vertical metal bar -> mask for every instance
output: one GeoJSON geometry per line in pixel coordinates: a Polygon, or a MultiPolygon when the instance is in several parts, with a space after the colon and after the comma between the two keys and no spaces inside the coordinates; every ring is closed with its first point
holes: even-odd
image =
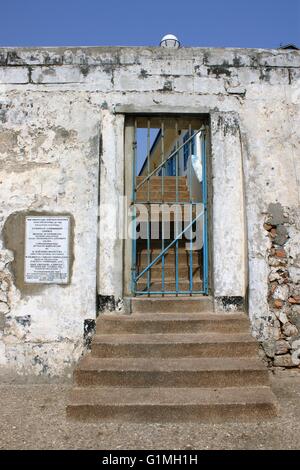
{"type": "MultiPolygon", "coordinates": [[[[147,176],[149,176],[150,172],[150,121],[148,118],[147,123],[147,176]]],[[[150,202],[150,178],[148,178],[147,183],[147,190],[148,192],[147,197],[147,201],[150,202]]]]}
{"type": "MultiPolygon", "coordinates": [[[[164,139],[164,122],[162,119],[161,124],[161,161],[163,162],[165,158],[164,139]]],[[[162,292],[164,292],[165,288],[165,270],[164,272],[165,264],[165,255],[163,254],[161,262],[162,272],[162,292]]],[[[161,244],[162,248],[162,252],[164,249],[164,217],[163,212],[162,210],[161,217],[161,234],[162,240],[161,244]]],[[[164,201],[164,166],[161,167],[162,172],[161,193],[161,199],[163,203],[164,201]]]]}
{"type": "MultiPolygon", "coordinates": [[[[191,168],[192,164],[191,160],[192,150],[192,142],[190,139],[188,144],[189,148],[189,154],[188,158],[189,168],[189,177],[188,175],[189,181],[189,194],[190,204],[192,201],[191,184],[191,174],[192,176],[191,168]]],[[[188,131],[188,135],[190,138],[192,134],[191,123],[189,125],[188,131]]]]}
{"type": "Polygon", "coordinates": [[[132,292],[135,296],[136,290],[136,208],[135,204],[136,200],[136,163],[137,157],[136,159],[137,149],[137,122],[135,119],[134,124],[133,150],[133,156],[132,179],[132,269],[132,292]]]}
{"type": "MultiPolygon", "coordinates": [[[[192,182],[191,178],[192,174],[191,170],[192,164],[191,158],[192,152],[192,142],[190,139],[189,144],[189,159],[188,157],[189,165],[189,196],[190,202],[190,221],[194,220],[193,219],[193,210],[192,197],[191,188],[192,182]]],[[[192,241],[192,228],[191,226],[190,239],[189,264],[189,286],[190,294],[192,294],[193,288],[193,262],[192,241]]],[[[191,123],[189,123],[189,137],[191,137],[192,133],[191,123]]]]}
{"type": "MultiPolygon", "coordinates": [[[[147,200],[148,203],[147,206],[147,258],[148,265],[150,264],[151,260],[151,255],[150,234],[150,213],[151,215],[150,208],[150,177],[147,182],[148,189],[147,200]]],[[[148,175],[146,176],[149,176],[150,170],[150,121],[148,118],[147,125],[147,167],[148,175]]],[[[151,270],[149,269],[147,273],[147,290],[149,294],[150,288],[151,274],[151,270]]]]}
{"type": "MultiPolygon", "coordinates": [[[[175,172],[176,184],[176,207],[177,205],[179,200],[178,187],[179,167],[178,156],[178,122],[176,119],[175,124],[176,144],[176,149],[177,151],[175,156],[176,160],[176,168],[175,172]]],[[[175,245],[175,284],[176,296],[178,293],[179,289],[179,285],[178,264],[178,238],[175,245]]],[[[175,236],[175,216],[174,218],[173,226],[174,234],[175,236]]],[[[177,222],[177,216],[176,218],[176,224],[177,222]]]]}
{"type": "MultiPolygon", "coordinates": [[[[193,228],[191,225],[190,232],[190,241],[189,260],[189,286],[190,294],[192,294],[193,290],[193,247],[192,238],[193,228]]],[[[190,223],[193,219],[193,205],[194,204],[190,203],[190,223]]]]}
{"type": "Polygon", "coordinates": [[[175,124],[175,136],[176,142],[175,144],[177,152],[176,151],[175,158],[175,164],[176,166],[175,173],[176,181],[175,179],[176,185],[176,203],[178,203],[179,199],[179,194],[178,187],[179,189],[178,183],[179,171],[178,152],[178,122],[176,119],[175,124]]]}
{"type": "Polygon", "coordinates": [[[207,192],[206,169],[206,132],[205,130],[201,133],[202,143],[202,196],[204,208],[203,223],[203,289],[206,295],[208,292],[208,247],[207,224],[207,192]]]}

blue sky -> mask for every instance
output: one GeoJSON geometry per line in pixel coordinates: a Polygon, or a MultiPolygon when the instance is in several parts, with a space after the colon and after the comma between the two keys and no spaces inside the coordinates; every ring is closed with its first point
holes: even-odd
{"type": "Polygon", "coordinates": [[[257,47],[276,48],[281,43],[293,42],[300,46],[300,0],[196,0],[188,1],[152,0],[148,1],[138,0],[0,0],[1,13],[0,46],[116,45],[157,45],[162,35],[170,32],[176,34],[184,46],[235,47],[257,47]]]}

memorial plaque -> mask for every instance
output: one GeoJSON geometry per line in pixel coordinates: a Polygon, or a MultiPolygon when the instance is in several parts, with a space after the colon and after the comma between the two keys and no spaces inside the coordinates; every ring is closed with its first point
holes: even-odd
{"type": "Polygon", "coordinates": [[[69,282],[69,245],[70,223],[70,217],[66,216],[27,216],[25,223],[25,264],[24,279],[25,283],[42,283],[65,284],[69,282]]]}

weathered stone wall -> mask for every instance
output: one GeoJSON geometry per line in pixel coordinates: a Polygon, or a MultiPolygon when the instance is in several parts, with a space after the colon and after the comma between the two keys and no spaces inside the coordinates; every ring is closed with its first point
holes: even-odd
{"type": "Polygon", "coordinates": [[[287,207],[283,208],[280,203],[276,203],[269,206],[264,227],[268,234],[269,240],[269,247],[267,251],[269,270],[268,282],[269,290],[269,310],[273,327],[273,335],[263,343],[264,350],[272,365],[277,366],[288,367],[299,366],[300,362],[300,252],[299,248],[300,244],[299,232],[300,224],[300,207],[296,210],[287,207]]]}
{"type": "Polygon", "coordinates": [[[296,353],[299,330],[298,286],[299,274],[299,215],[300,86],[300,55],[299,51],[184,48],[176,51],[158,48],[50,48],[46,49],[0,49],[0,232],[0,363],[36,373],[60,374],[79,357],[84,346],[84,334],[89,336],[96,314],[96,287],[101,298],[120,308],[122,293],[122,243],[113,236],[105,243],[97,243],[98,229],[112,235],[120,217],[118,210],[112,212],[103,206],[98,213],[98,202],[116,202],[124,187],[124,166],[129,162],[123,151],[123,112],[177,112],[210,114],[212,128],[211,139],[212,257],[212,287],[217,297],[216,308],[233,309],[248,302],[253,333],[263,344],[274,365],[297,366],[296,353]],[[71,284],[66,286],[45,286],[31,293],[17,285],[14,269],[15,252],[4,241],[9,217],[32,212],[70,214],[74,221],[73,262],[71,284]],[[283,223],[275,223],[273,208],[278,203],[286,215],[283,223]],[[276,242],[285,229],[288,237],[282,246],[276,242]]]}
{"type": "MultiPolygon", "coordinates": [[[[1,349],[0,358],[1,364],[11,364],[21,372],[59,374],[69,366],[80,356],[83,346],[84,328],[87,320],[95,318],[95,308],[96,290],[94,281],[96,260],[98,204],[98,168],[99,118],[84,93],[42,91],[10,90],[1,88],[2,119],[0,135],[1,181],[0,188],[1,210],[1,223],[0,276],[1,281],[0,308],[1,349]],[[70,285],[64,286],[49,285],[25,286],[17,282],[18,276],[14,266],[15,258],[21,253],[9,249],[19,234],[23,234],[22,224],[25,214],[70,214],[74,222],[73,259],[70,285]]],[[[16,264],[22,267],[23,254],[16,264]]]]}

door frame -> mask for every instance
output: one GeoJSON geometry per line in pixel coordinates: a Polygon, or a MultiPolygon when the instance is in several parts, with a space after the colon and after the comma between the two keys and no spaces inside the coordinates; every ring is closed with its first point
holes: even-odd
{"type": "MultiPolygon", "coordinates": [[[[209,167],[210,145],[210,135],[209,116],[207,113],[203,114],[195,113],[167,113],[142,113],[131,113],[125,114],[124,125],[124,193],[127,198],[126,213],[126,218],[132,201],[133,173],[133,150],[132,143],[135,142],[134,129],[134,123],[135,119],[143,117],[148,118],[159,117],[160,119],[164,117],[169,118],[196,119],[200,119],[206,122],[205,127],[205,137],[202,150],[205,162],[204,167],[204,187],[203,194],[205,194],[204,209],[204,226],[203,230],[204,234],[205,256],[203,269],[204,285],[201,291],[195,291],[172,292],[173,295],[208,295],[211,290],[211,278],[212,280],[211,270],[207,267],[211,266],[210,259],[211,258],[210,251],[209,237],[211,224],[210,217],[210,194],[208,180],[211,173],[209,167]]],[[[125,236],[124,245],[124,264],[123,289],[125,297],[138,294],[132,288],[133,267],[132,264],[134,245],[134,241],[125,236]]],[[[149,295],[149,292],[138,292],[139,295],[149,295]]],[[[128,223],[126,220],[126,229],[128,234],[128,223]]],[[[168,292],[161,292],[162,295],[168,292]]]]}

